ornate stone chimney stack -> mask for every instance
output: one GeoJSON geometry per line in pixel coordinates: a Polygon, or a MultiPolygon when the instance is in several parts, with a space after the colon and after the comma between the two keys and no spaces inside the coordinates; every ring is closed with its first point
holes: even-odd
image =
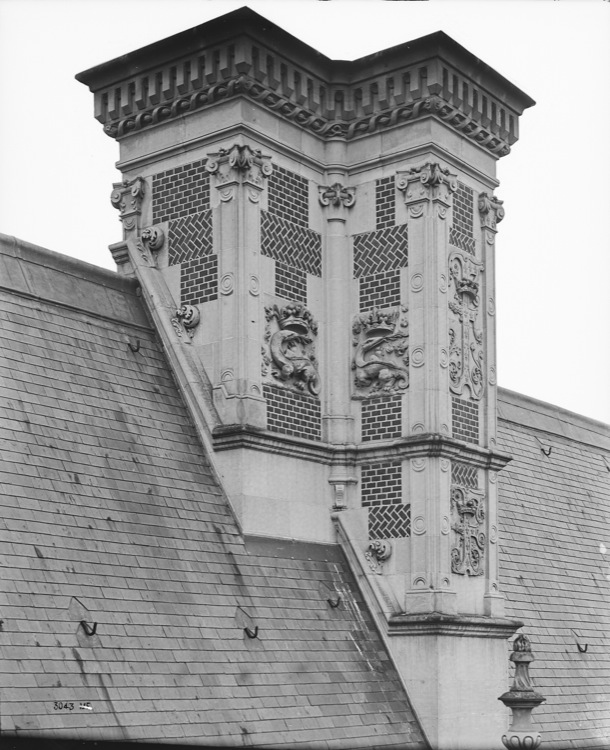
{"type": "Polygon", "coordinates": [[[115,186],[113,200],[123,222],[124,240],[110,247],[121,272],[137,276],[201,435],[245,533],[343,544],[435,747],[468,746],[475,727],[482,747],[491,748],[502,730],[502,708],[495,700],[507,680],[503,640],[518,627],[504,620],[498,581],[496,475],[509,459],[496,451],[494,237],[504,209],[496,196],[495,164],[518,138],[518,118],[533,100],[442,32],[351,62],[332,61],[246,8],[79,74],[95,95],[95,116],[118,142],[124,182],[115,186]],[[481,729],[481,716],[492,716],[488,727],[481,729]]]}

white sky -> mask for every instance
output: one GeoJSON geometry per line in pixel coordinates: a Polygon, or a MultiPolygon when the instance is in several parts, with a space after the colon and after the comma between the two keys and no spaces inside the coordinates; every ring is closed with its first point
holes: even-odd
{"type": "Polygon", "coordinates": [[[498,372],[500,385],[610,423],[610,232],[608,226],[610,215],[610,2],[602,0],[433,0],[426,2],[385,2],[381,0],[241,0],[0,0],[0,231],[107,268],[115,268],[106,246],[121,239],[120,224],[109,200],[111,184],[121,178],[114,167],[119,147],[93,118],[93,95],[73,78],[76,73],[203,22],[245,4],[333,59],[353,59],[441,29],[530,95],[538,103],[521,118],[520,140],[499,164],[500,186],[496,192],[506,208],[497,243],[498,372]]]}

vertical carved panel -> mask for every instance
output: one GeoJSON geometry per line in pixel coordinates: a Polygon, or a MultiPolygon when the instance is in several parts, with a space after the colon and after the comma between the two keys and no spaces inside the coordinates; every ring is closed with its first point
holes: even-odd
{"type": "Polygon", "coordinates": [[[478,576],[483,575],[486,540],[484,529],[485,516],[484,493],[474,489],[461,486],[452,486],[451,493],[451,509],[453,537],[453,542],[451,554],[451,564],[452,572],[459,575],[478,576]]]}
{"type": "Polygon", "coordinates": [[[473,258],[455,250],[449,257],[449,273],[453,294],[449,302],[449,339],[450,353],[449,371],[451,392],[459,396],[465,395],[478,400],[482,395],[484,386],[483,373],[483,335],[480,318],[479,275],[483,269],[482,264],[473,258]]]}

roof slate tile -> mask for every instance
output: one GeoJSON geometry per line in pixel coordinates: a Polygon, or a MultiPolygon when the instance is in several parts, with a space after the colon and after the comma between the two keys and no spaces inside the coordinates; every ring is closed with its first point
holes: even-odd
{"type": "Polygon", "coordinates": [[[0,346],[11,353],[11,365],[2,369],[1,383],[9,395],[0,427],[12,443],[1,464],[5,484],[2,537],[0,598],[8,641],[2,667],[6,689],[21,690],[3,711],[3,731],[16,723],[49,734],[102,738],[224,740],[241,744],[322,747],[424,747],[421,732],[338,547],[315,546],[305,550],[288,542],[251,542],[242,538],[221,490],[217,487],[155,336],[140,324],[144,318],[132,299],[120,309],[132,310],[137,327],[95,316],[93,302],[88,313],[1,294],[8,308],[9,325],[0,329],[0,346]],[[365,618],[357,624],[349,612],[330,613],[317,587],[339,580],[365,618]],[[88,610],[87,620],[98,623],[96,635],[89,641],[69,607],[74,595],[88,610]],[[257,640],[248,639],[234,616],[239,605],[252,615],[260,629],[257,640]],[[54,700],[92,700],[94,712],[52,712],[54,700]],[[355,632],[369,659],[384,665],[384,673],[372,671],[350,639],[355,632]],[[135,334],[143,343],[136,357],[126,345],[135,334]],[[393,725],[377,714],[380,708],[391,712],[393,725]],[[29,475],[20,474],[23,455],[28,457],[29,475]]]}
{"type": "Polygon", "coordinates": [[[563,750],[567,747],[604,748],[610,735],[610,540],[610,483],[602,468],[610,458],[610,430],[597,424],[507,392],[500,400],[500,412],[511,419],[499,420],[499,449],[512,455],[514,460],[499,474],[499,501],[501,585],[507,596],[507,615],[525,621],[524,632],[530,637],[536,658],[530,670],[537,689],[548,699],[534,713],[534,720],[541,728],[545,746],[552,750],[563,750]],[[540,448],[552,445],[551,456],[544,456],[540,448]],[[587,646],[587,653],[580,653],[577,643],[587,646]],[[601,551],[605,542],[608,552],[601,551]]]}

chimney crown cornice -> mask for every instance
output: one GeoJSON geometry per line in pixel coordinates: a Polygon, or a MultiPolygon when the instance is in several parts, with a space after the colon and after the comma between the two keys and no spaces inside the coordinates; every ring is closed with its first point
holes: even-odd
{"type": "Polygon", "coordinates": [[[248,8],[243,8],[78,74],[75,78],[88,86],[95,96],[95,114],[108,135],[120,139],[129,134],[239,96],[252,100],[322,138],[352,139],[426,116],[435,116],[497,156],[505,155],[518,137],[518,118],[534,101],[442,31],[351,61],[331,60],[248,8]]]}

